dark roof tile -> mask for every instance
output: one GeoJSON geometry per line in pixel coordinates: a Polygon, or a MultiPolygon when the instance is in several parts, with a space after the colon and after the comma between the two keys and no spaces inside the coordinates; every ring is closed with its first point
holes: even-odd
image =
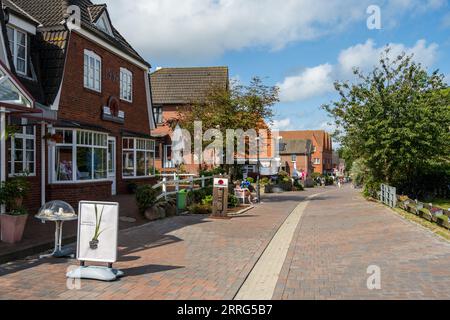
{"type": "Polygon", "coordinates": [[[193,68],[163,68],[156,71],[150,75],[151,81],[153,104],[185,104],[202,101],[206,96],[207,90],[213,86],[219,86],[227,89],[229,84],[228,71],[228,67],[197,67],[193,68]]]}

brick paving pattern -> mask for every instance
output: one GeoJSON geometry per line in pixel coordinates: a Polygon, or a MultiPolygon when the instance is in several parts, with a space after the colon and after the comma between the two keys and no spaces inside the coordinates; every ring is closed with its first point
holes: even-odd
{"type": "Polygon", "coordinates": [[[450,243],[442,239],[423,228],[403,219],[384,206],[364,200],[356,191],[347,187],[341,190],[337,189],[311,201],[307,208],[297,229],[279,278],[273,298],[280,299],[450,299],[450,243]],[[372,265],[381,267],[381,290],[367,290],[367,268],[372,265]]]}
{"type": "MultiPolygon", "coordinates": [[[[67,290],[65,273],[68,267],[77,265],[76,260],[37,260],[32,258],[0,266],[0,299],[232,299],[280,226],[300,201],[316,191],[311,190],[306,192],[271,196],[265,199],[265,203],[242,216],[227,220],[209,220],[202,216],[182,216],[154,222],[130,231],[121,231],[119,238],[120,261],[114,266],[125,272],[127,276],[116,282],[110,283],[82,280],[80,290],[67,290]]],[[[77,283],[69,282],[70,287],[77,283]]]]}

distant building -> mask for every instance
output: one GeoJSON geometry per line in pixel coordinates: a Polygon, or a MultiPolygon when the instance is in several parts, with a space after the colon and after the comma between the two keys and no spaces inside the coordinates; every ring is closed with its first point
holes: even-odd
{"type": "MultiPolygon", "coordinates": [[[[153,106],[153,110],[156,118],[157,128],[152,131],[152,136],[157,139],[155,165],[158,170],[168,172],[175,170],[175,164],[172,159],[172,138],[173,132],[170,123],[177,119],[181,108],[187,108],[194,103],[202,103],[206,98],[208,90],[212,87],[221,87],[228,90],[229,84],[229,74],[228,67],[191,67],[189,68],[160,68],[151,74],[150,78],[153,106]]],[[[198,165],[188,165],[186,169],[190,172],[194,172],[198,170],[198,165]]]]}
{"type": "Polygon", "coordinates": [[[283,138],[280,143],[281,170],[286,171],[289,175],[293,177],[302,175],[300,174],[305,172],[306,176],[310,176],[314,169],[312,165],[312,153],[313,149],[311,140],[287,139],[283,138]]]}
{"type": "Polygon", "coordinates": [[[320,173],[320,174],[333,173],[333,151],[331,135],[323,130],[309,130],[305,131],[282,131],[278,134],[285,140],[310,140],[312,144],[312,160],[313,172],[320,173]]]}

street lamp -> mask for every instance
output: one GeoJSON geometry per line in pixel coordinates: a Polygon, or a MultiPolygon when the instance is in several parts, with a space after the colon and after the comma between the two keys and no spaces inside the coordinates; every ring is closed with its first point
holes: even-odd
{"type": "Polygon", "coordinates": [[[260,151],[260,137],[256,137],[257,147],[257,200],[259,204],[261,202],[260,193],[260,161],[259,157],[260,151]]]}

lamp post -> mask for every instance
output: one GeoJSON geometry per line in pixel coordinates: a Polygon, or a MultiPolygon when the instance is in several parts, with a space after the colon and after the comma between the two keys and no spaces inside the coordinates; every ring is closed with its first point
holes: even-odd
{"type": "Polygon", "coordinates": [[[256,138],[257,146],[257,200],[259,204],[261,202],[260,195],[260,161],[259,157],[260,151],[260,137],[258,137],[256,138]]]}

